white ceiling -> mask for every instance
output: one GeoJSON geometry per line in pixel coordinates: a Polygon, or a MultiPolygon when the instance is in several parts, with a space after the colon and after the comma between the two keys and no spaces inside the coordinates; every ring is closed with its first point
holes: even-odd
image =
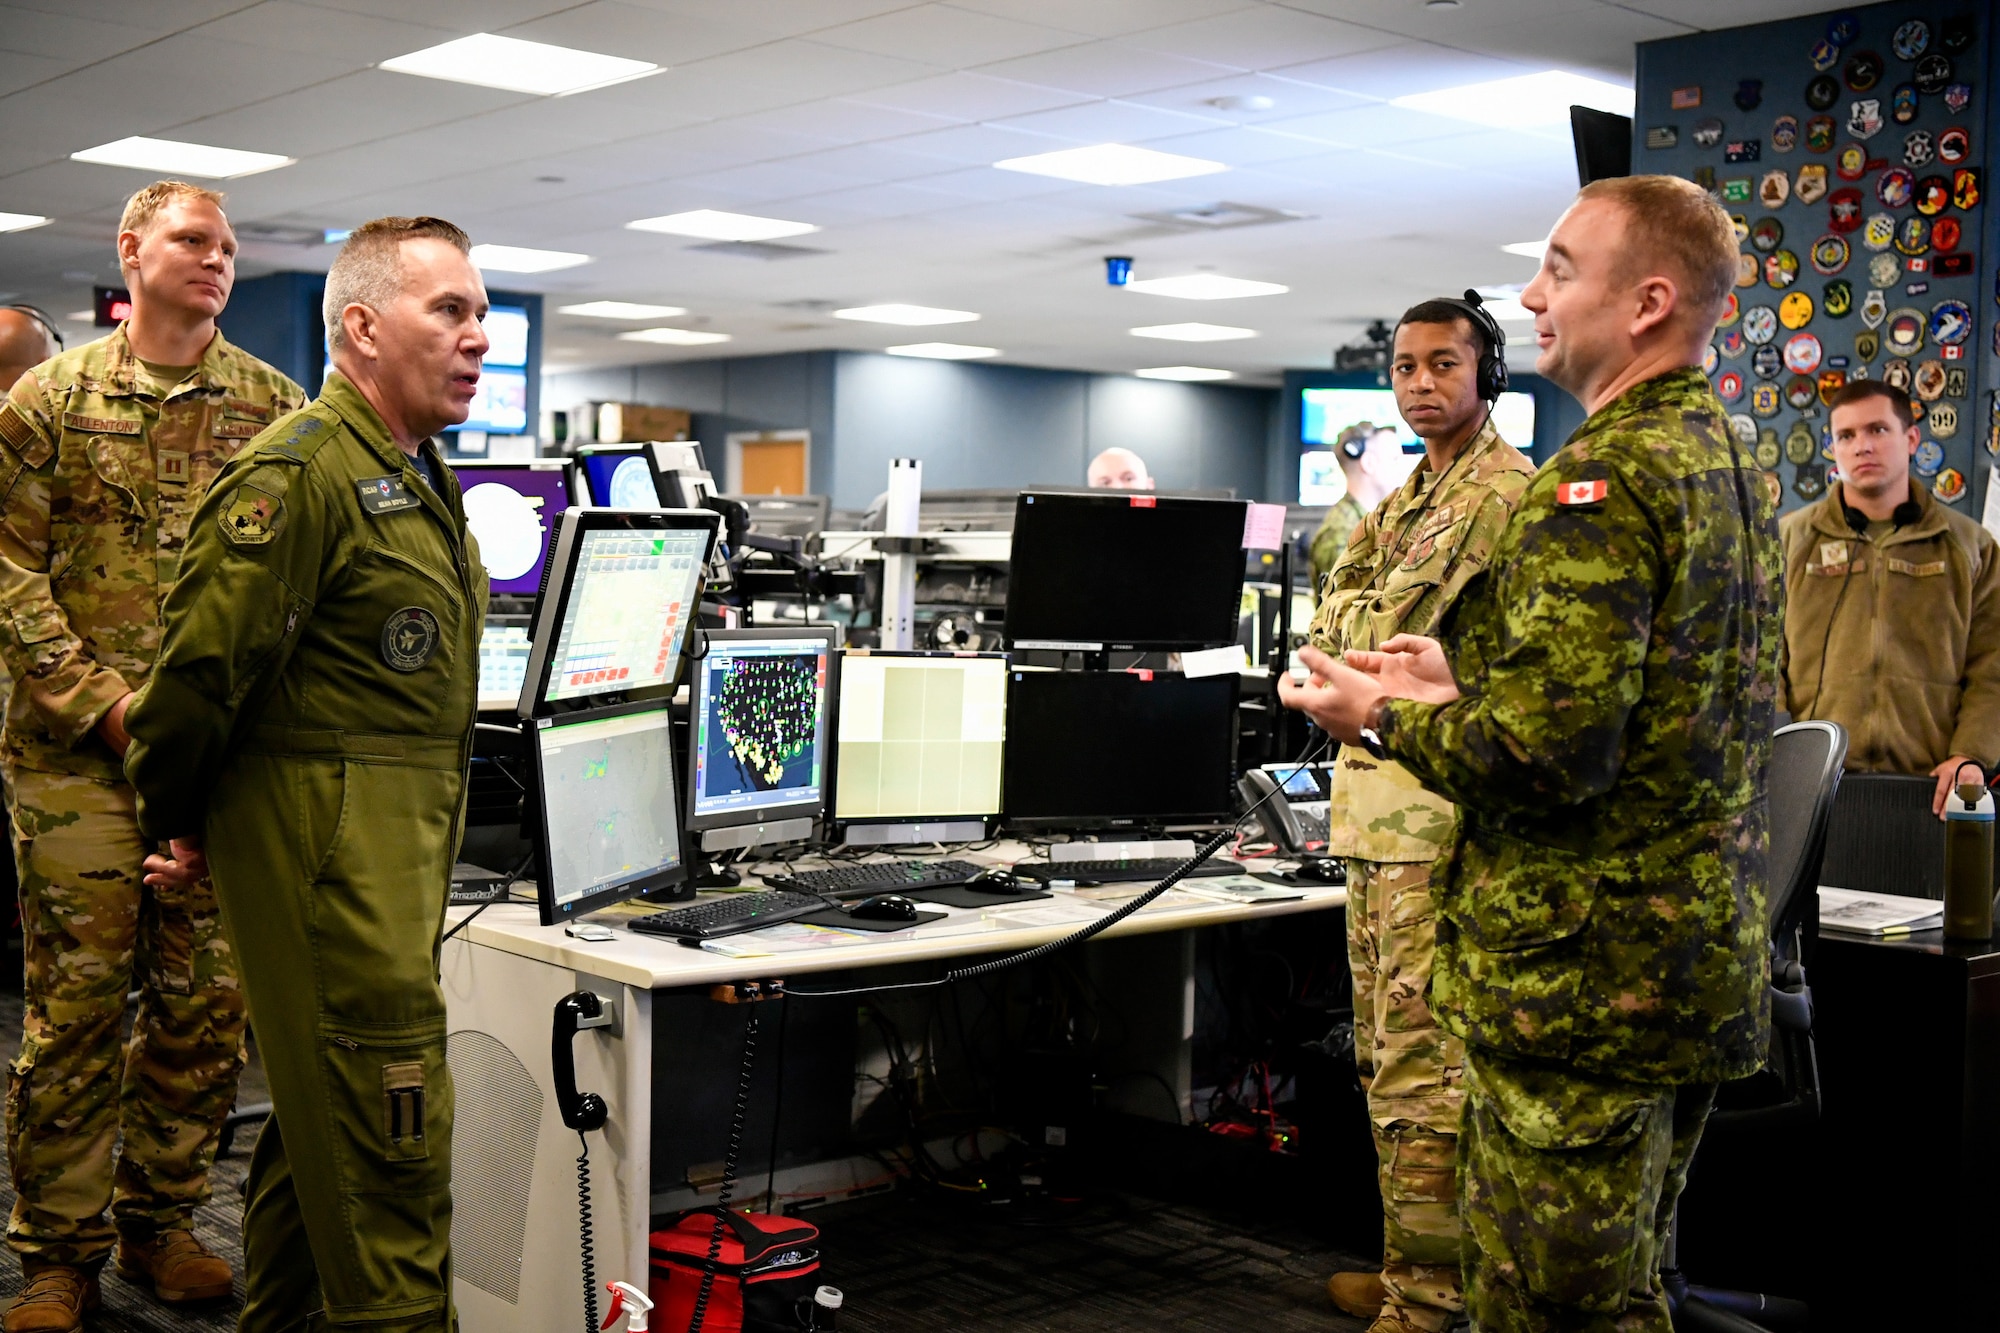
{"type": "MultiPolygon", "coordinates": [[[[1630,83],[1634,42],[1816,11],[1825,0],[1463,0],[1455,9],[1394,0],[431,0],[11,0],[0,12],[0,210],[53,215],[51,226],[0,236],[0,288],[62,314],[88,308],[91,282],[116,282],[111,246],[121,202],[147,174],[68,161],[70,152],[134,134],[292,155],[297,165],[227,184],[237,226],[344,227],[383,213],[450,216],[481,241],[588,252],[592,264],[541,276],[489,273],[489,285],[547,292],[549,369],[945,339],[1000,346],[1007,362],[1113,371],[1180,362],[1225,367],[1254,380],[1318,365],[1363,325],[1435,292],[1527,280],[1535,265],[1497,247],[1542,235],[1576,186],[1568,136],[1497,131],[1386,105],[1392,96],[1556,67],[1630,83]],[[376,62],[479,30],[660,62],[667,73],[574,97],[546,99],[382,72],[376,62]],[[998,159],[1111,140],[1215,159],[1230,171],[1151,187],[1100,188],[992,169],[998,159]],[[690,249],[697,242],[624,229],[635,218],[701,208],[758,213],[820,225],[792,243],[825,252],[775,262],[690,249]],[[625,325],[553,315],[555,304],[594,297],[685,305],[683,324],[733,334],[730,344],[677,351],[614,340],[625,325]],[[1288,295],[1198,303],[1108,289],[1100,258],[1130,253],[1142,278],[1203,270],[1289,284],[1288,295]],[[833,307],[896,301],[977,310],[983,320],[936,330],[903,330],[826,318],[833,307]],[[1223,231],[1187,230],[1134,217],[1223,201],[1305,214],[1305,219],[1223,231]],[[1254,327],[1253,340],[1188,345],[1133,338],[1128,327],[1188,320],[1254,327]],[[1223,112],[1211,98],[1268,96],[1265,112],[1223,112]]],[[[326,267],[333,249],[245,239],[242,274],[326,267]]]]}

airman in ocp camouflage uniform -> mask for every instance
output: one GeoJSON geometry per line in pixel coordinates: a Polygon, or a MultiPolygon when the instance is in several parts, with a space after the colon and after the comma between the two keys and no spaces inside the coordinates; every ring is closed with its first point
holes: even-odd
{"type": "MultiPolygon", "coordinates": [[[[1448,845],[1455,820],[1450,802],[1426,790],[1398,764],[1349,745],[1341,750],[1333,773],[1327,853],[1348,858],[1348,956],[1353,979],[1355,1046],[1377,1149],[1385,1224],[1384,1267],[1380,1281],[1339,1274],[1328,1286],[1341,1308],[1376,1319],[1376,1328],[1440,1333],[1463,1308],[1460,1281],[1461,1229],[1453,1180],[1462,1105],[1463,1044],[1439,1027],[1427,1003],[1437,924],[1431,897],[1433,863],[1448,845]]],[[[1440,438],[1472,432],[1440,471],[1430,457],[1359,523],[1327,582],[1309,640],[1322,651],[1373,650],[1399,633],[1431,634],[1463,590],[1484,573],[1515,504],[1535,470],[1531,461],[1501,438],[1475,386],[1484,335],[1452,304],[1426,301],[1405,314],[1396,331],[1393,379],[1431,450],[1440,438]]]]}
{"type": "MultiPolygon", "coordinates": [[[[188,1229],[194,1207],[208,1196],[207,1176],[222,1121],[235,1099],[245,1008],[211,889],[143,886],[141,863],[151,848],[136,825],[133,795],[102,723],[149,676],[161,640],[161,605],[176,578],[190,520],[210,480],[244,443],[305,397],[288,378],[213,333],[197,365],[164,371],[138,359],[126,324],[105,338],[54,357],[21,377],[0,412],[0,653],[15,680],[0,748],[11,795],[26,950],[26,1011],[22,1048],[10,1071],[5,1123],[17,1196],[6,1235],[31,1275],[50,1265],[93,1273],[119,1237],[122,1267],[141,1276],[134,1248],[188,1229]],[[130,1045],[119,1048],[128,991],[141,995],[130,1045]]],[[[64,1319],[92,1298],[73,1286],[59,1299],[25,1301],[7,1314],[7,1329],[74,1327],[64,1319]]],[[[157,1289],[163,1300],[228,1292],[228,1269],[219,1258],[201,1256],[208,1291],[157,1289]]],[[[165,214],[141,229],[180,226],[165,214]]],[[[221,211],[198,202],[225,234],[221,211]]]]}

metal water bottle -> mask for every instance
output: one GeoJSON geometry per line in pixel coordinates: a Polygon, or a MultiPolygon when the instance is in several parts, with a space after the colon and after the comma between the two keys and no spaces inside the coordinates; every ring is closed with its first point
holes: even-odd
{"type": "Polygon", "coordinates": [[[812,1304],[810,1328],[816,1333],[830,1333],[837,1328],[838,1313],[844,1302],[843,1292],[838,1288],[822,1284],[815,1291],[812,1304]]]}
{"type": "Polygon", "coordinates": [[[1961,783],[1946,801],[1944,935],[1955,940],[1987,940],[1992,936],[1994,923],[1994,861],[1995,805],[1993,796],[1982,780],[1961,783]]]}

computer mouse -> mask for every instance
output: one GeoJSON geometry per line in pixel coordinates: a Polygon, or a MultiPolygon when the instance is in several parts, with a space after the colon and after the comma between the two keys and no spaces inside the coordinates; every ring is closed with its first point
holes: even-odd
{"type": "Polygon", "coordinates": [[[915,922],[920,911],[915,901],[905,896],[893,894],[871,896],[849,908],[849,914],[860,919],[874,920],[915,922]]]}
{"type": "Polygon", "coordinates": [[[1344,885],[1347,879],[1345,862],[1343,858],[1324,856],[1307,856],[1301,858],[1296,874],[1299,880],[1331,885],[1344,885]]]}
{"type": "Polygon", "coordinates": [[[1016,894],[1026,891],[1027,886],[1008,868],[996,866],[982,871],[965,883],[964,887],[986,894],[1016,894]]]}

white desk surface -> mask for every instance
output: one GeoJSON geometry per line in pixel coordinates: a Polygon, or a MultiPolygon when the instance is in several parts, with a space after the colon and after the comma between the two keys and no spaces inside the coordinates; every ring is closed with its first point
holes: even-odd
{"type": "MultiPolygon", "coordinates": [[[[827,932],[824,947],[736,957],[685,946],[674,939],[633,933],[623,926],[628,919],[664,909],[635,901],[592,913],[587,919],[617,932],[612,941],[593,943],[568,936],[563,926],[542,927],[534,905],[504,902],[490,906],[455,938],[640,988],[655,989],[697,986],[747,978],[794,977],[808,973],[1007,952],[1031,948],[1065,936],[1089,923],[1085,919],[1049,924],[1021,924],[1000,917],[1079,901],[1060,889],[1050,898],[983,908],[953,908],[922,902],[922,910],[945,912],[947,919],[850,940],[846,932],[827,932]]],[[[1345,888],[1299,885],[1303,898],[1274,902],[1209,902],[1143,909],[1094,938],[1113,938],[1330,909],[1346,903],[1345,888]]],[[[1001,845],[976,854],[954,853],[960,859],[1006,864],[1001,852],[1026,851],[1001,845]]],[[[1183,885],[1205,886],[1249,882],[1233,876],[1183,880],[1183,885]]],[[[735,947],[755,947],[757,931],[727,938],[735,947]]],[[[1266,858],[1243,861],[1244,870],[1268,870],[1277,863],[1266,858]]],[[[463,919],[473,907],[453,907],[448,914],[451,923],[463,919]]],[[[1096,906],[1114,910],[1122,901],[1094,901],[1096,906]]],[[[745,873],[745,887],[759,887],[754,874],[745,873]]],[[[812,868],[817,862],[803,859],[795,867],[812,868]]],[[[1135,895],[1151,885],[1127,885],[1135,895]]],[[[702,894],[702,901],[727,894],[702,894]]]]}

